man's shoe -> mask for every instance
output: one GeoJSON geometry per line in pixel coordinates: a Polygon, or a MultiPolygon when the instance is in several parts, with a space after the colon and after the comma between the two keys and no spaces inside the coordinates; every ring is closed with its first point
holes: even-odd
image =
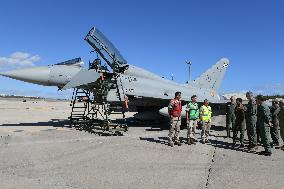
{"type": "Polygon", "coordinates": [[[174,146],[174,143],[173,142],[169,142],[169,144],[168,145],[172,147],[174,146]]]}
{"type": "Polygon", "coordinates": [[[256,152],[258,150],[258,146],[257,145],[253,148],[251,149],[256,152]]]}
{"type": "Polygon", "coordinates": [[[250,151],[251,147],[252,149],[254,145],[250,144],[246,146],[250,151]]]}
{"type": "Polygon", "coordinates": [[[251,147],[247,150],[252,151],[257,151],[258,150],[258,146],[256,145],[251,145],[251,147]]]}
{"type": "Polygon", "coordinates": [[[265,151],[261,151],[259,154],[259,155],[270,156],[273,154],[270,152],[265,151]]]}
{"type": "Polygon", "coordinates": [[[273,148],[274,144],[275,143],[271,142],[270,143],[271,148],[273,148]]]}
{"type": "Polygon", "coordinates": [[[205,144],[205,140],[201,140],[201,143],[204,144],[205,144]]]}
{"type": "Polygon", "coordinates": [[[176,141],[176,145],[180,146],[183,145],[179,142],[181,141],[176,141]]]}
{"type": "Polygon", "coordinates": [[[198,142],[199,141],[194,138],[192,138],[194,142],[198,142]]]}
{"type": "Polygon", "coordinates": [[[197,145],[196,144],[194,140],[196,139],[191,138],[190,140],[191,144],[197,145]]]}
{"type": "Polygon", "coordinates": [[[211,142],[207,139],[206,138],[205,143],[209,143],[211,142]]]}
{"type": "Polygon", "coordinates": [[[280,145],[279,142],[273,142],[273,145],[277,147],[281,146],[280,145]]]}
{"type": "Polygon", "coordinates": [[[191,140],[189,139],[187,139],[187,144],[190,145],[191,145],[191,140]]]}

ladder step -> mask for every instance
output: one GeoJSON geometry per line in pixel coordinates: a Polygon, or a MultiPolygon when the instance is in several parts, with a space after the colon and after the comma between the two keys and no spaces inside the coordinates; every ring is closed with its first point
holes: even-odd
{"type": "Polygon", "coordinates": [[[88,92],[79,91],[75,92],[78,94],[82,94],[82,93],[86,94],[88,92]]]}
{"type": "Polygon", "coordinates": [[[78,120],[85,120],[85,118],[83,117],[72,117],[69,119],[73,120],[71,119],[78,120]]]}
{"type": "Polygon", "coordinates": [[[87,108],[77,108],[73,107],[75,108],[71,111],[74,112],[85,112],[85,109],[87,108]]]}
{"type": "Polygon", "coordinates": [[[76,123],[77,124],[84,123],[88,123],[90,122],[86,120],[82,120],[74,119],[75,120],[70,120],[72,121],[76,123]]]}
{"type": "Polygon", "coordinates": [[[110,109],[122,109],[124,107],[122,106],[110,106],[110,109]]]}
{"type": "Polygon", "coordinates": [[[109,107],[109,110],[112,111],[120,111],[120,113],[123,109],[123,107],[117,108],[118,107],[112,108],[114,107],[109,107]]]}

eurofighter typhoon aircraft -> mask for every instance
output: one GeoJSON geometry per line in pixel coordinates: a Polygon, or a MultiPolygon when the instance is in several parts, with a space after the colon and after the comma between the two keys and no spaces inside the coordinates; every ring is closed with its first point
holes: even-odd
{"type": "MultiPolygon", "coordinates": [[[[94,101],[99,101],[96,97],[106,95],[102,99],[107,103],[114,104],[122,102],[127,102],[128,110],[133,110],[139,112],[134,116],[138,119],[156,119],[160,109],[167,106],[171,98],[173,98],[176,91],[182,92],[182,101],[187,102],[191,100],[191,95],[198,95],[198,102],[203,102],[204,99],[208,99],[212,103],[220,103],[221,98],[218,94],[218,90],[220,86],[229,62],[228,58],[221,58],[218,62],[196,79],[186,84],[180,84],[174,81],[166,79],[147,70],[138,67],[128,63],[114,46],[98,29],[94,27],[90,30],[85,39],[93,48],[100,59],[96,59],[89,65],[89,69],[82,67],[82,60],[79,58],[44,67],[34,67],[14,70],[6,72],[0,74],[7,77],[31,83],[48,86],[57,86],[60,90],[64,90],[72,88],[77,89],[87,90],[94,93],[94,101]],[[106,64],[102,66],[102,60],[106,64]]],[[[162,110],[160,114],[164,114],[162,110]]],[[[183,115],[185,114],[183,109],[183,115]]]]}

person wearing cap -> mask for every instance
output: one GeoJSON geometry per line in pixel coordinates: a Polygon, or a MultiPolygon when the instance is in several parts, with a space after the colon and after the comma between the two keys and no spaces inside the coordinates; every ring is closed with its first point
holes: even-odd
{"type": "Polygon", "coordinates": [[[258,95],[256,98],[256,102],[259,106],[258,107],[257,120],[258,118],[258,125],[260,133],[261,141],[265,150],[265,151],[260,152],[259,155],[271,156],[272,152],[271,151],[271,146],[269,140],[269,127],[272,127],[272,124],[270,115],[270,110],[268,106],[264,103],[264,99],[262,95],[258,95]]]}
{"type": "Polygon", "coordinates": [[[244,142],[245,124],[245,118],[244,107],[242,103],[242,99],[241,98],[237,98],[236,101],[235,115],[236,115],[235,126],[233,132],[233,143],[236,144],[236,140],[238,133],[239,130],[240,132],[240,147],[243,148],[244,146],[244,142]]]}
{"type": "MultiPolygon", "coordinates": [[[[284,103],[282,99],[279,103],[280,108],[279,117],[279,123],[280,131],[280,135],[282,139],[283,142],[284,140],[284,103]]],[[[284,152],[284,144],[281,148],[284,152]]]]}
{"type": "Polygon", "coordinates": [[[200,111],[199,117],[200,115],[200,119],[202,126],[201,136],[202,140],[201,142],[204,144],[209,142],[208,137],[209,137],[209,133],[211,125],[211,122],[212,110],[207,99],[206,100],[205,98],[204,103],[201,107],[199,113],[200,111]]]}
{"type": "Polygon", "coordinates": [[[188,145],[195,144],[196,140],[194,136],[195,135],[195,131],[197,126],[197,120],[199,117],[199,109],[198,105],[196,101],[197,101],[197,97],[198,96],[195,95],[191,96],[191,100],[186,107],[186,111],[187,129],[187,143],[188,145]]]}
{"type": "Polygon", "coordinates": [[[174,135],[175,143],[179,146],[181,146],[181,144],[179,140],[180,127],[181,123],[181,114],[182,108],[180,98],[181,100],[181,92],[176,92],[175,94],[175,98],[171,100],[168,106],[168,111],[170,118],[170,128],[168,138],[169,136],[169,146],[173,147],[174,146],[173,137],[173,133],[174,135]],[[175,135],[174,133],[175,130],[175,135]]]}
{"type": "Polygon", "coordinates": [[[272,121],[273,127],[270,128],[270,132],[271,136],[273,142],[272,145],[279,146],[279,117],[280,109],[279,104],[277,100],[273,100],[272,103],[271,111],[272,121]]]}
{"type": "Polygon", "coordinates": [[[236,120],[235,111],[236,105],[235,98],[236,97],[232,96],[231,95],[230,102],[227,103],[226,108],[226,125],[227,137],[230,137],[230,130],[234,130],[235,120],[236,120]]]}
{"type": "Polygon", "coordinates": [[[247,133],[249,141],[249,144],[248,149],[252,151],[255,151],[257,148],[257,134],[256,130],[257,114],[257,105],[255,100],[253,97],[253,93],[249,91],[246,94],[247,99],[249,100],[247,108],[245,112],[246,125],[247,129],[247,133]]]}

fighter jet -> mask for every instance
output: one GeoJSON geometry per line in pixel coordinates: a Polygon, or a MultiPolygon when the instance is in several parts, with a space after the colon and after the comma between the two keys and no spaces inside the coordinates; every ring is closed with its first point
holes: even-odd
{"type": "Polygon", "coordinates": [[[102,88],[102,84],[107,80],[106,87],[106,102],[115,104],[123,101],[127,101],[128,108],[138,112],[135,118],[142,119],[153,119],[158,114],[160,109],[168,105],[169,101],[173,98],[176,91],[181,91],[183,102],[188,102],[193,94],[198,95],[198,101],[201,102],[206,98],[212,103],[219,103],[221,99],[218,91],[229,63],[228,58],[222,58],[214,65],[194,80],[186,84],[181,84],[171,80],[166,79],[145,69],[138,67],[128,63],[117,49],[98,29],[94,27],[88,33],[85,38],[90,45],[100,58],[96,58],[95,61],[91,62],[88,69],[83,67],[81,58],[74,59],[48,66],[42,67],[34,67],[14,70],[2,73],[0,75],[27,82],[47,86],[57,86],[60,90],[64,90],[72,88],[87,90],[93,92],[98,96],[102,88]],[[106,63],[103,66],[102,62],[106,63]],[[116,86],[112,81],[115,81],[116,86]]]}

